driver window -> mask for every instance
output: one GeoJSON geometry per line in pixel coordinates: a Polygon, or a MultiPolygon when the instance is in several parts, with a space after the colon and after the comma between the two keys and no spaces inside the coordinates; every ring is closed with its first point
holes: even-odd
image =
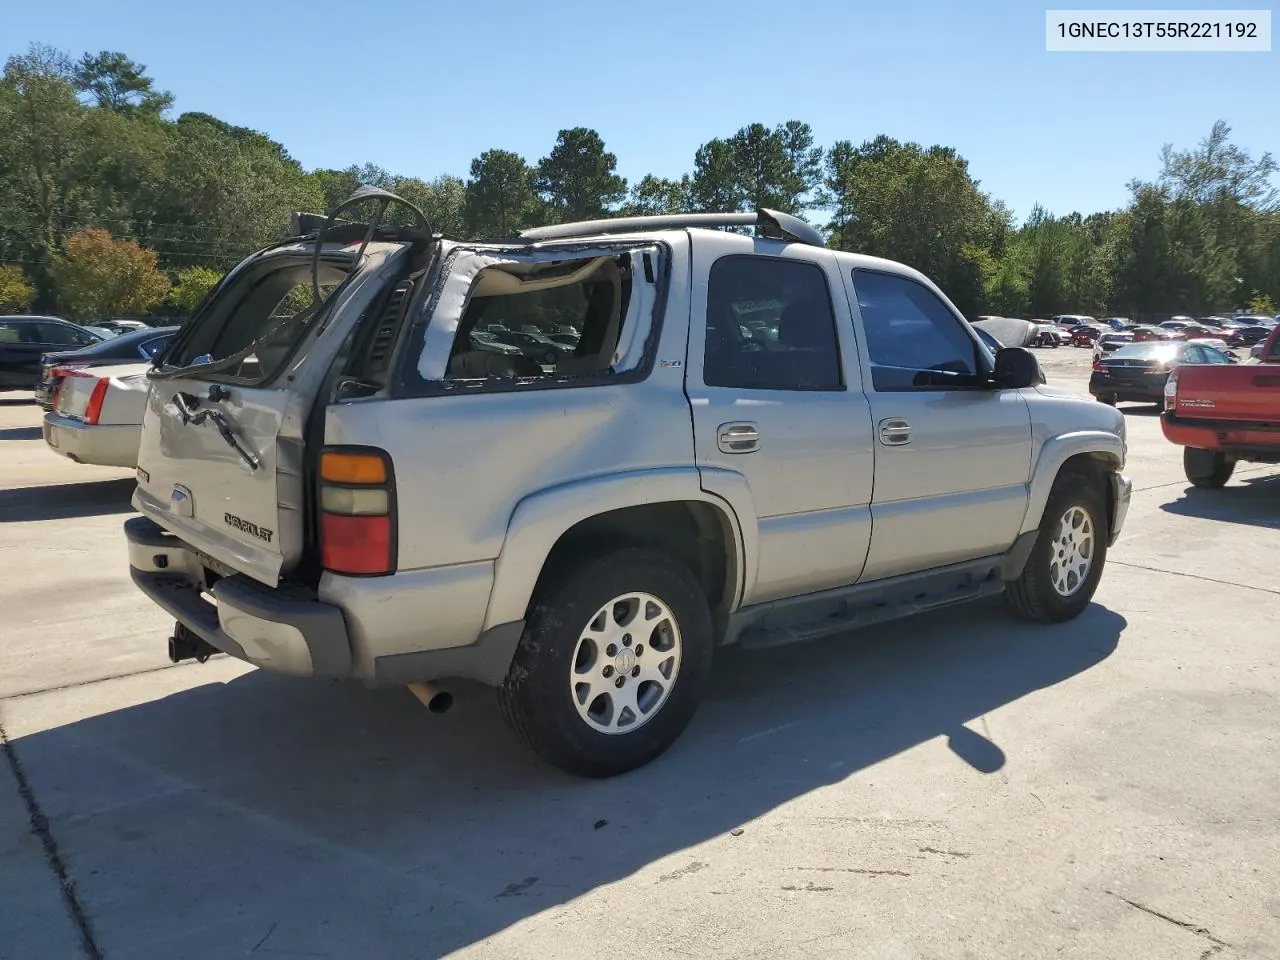
{"type": "Polygon", "coordinates": [[[972,388],[983,384],[983,372],[978,363],[977,345],[951,310],[929,289],[908,277],[854,269],[853,278],[870,359],[873,387],[878,392],[972,388]]]}

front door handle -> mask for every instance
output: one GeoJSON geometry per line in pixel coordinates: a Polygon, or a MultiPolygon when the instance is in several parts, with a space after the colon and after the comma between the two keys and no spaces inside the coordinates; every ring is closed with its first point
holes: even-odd
{"type": "Polygon", "coordinates": [[[717,430],[717,440],[719,451],[728,454],[736,454],[753,452],[759,449],[760,434],[757,424],[749,422],[734,422],[720,425],[717,430]]]}
{"type": "Polygon", "coordinates": [[[911,427],[908,421],[900,418],[888,418],[879,421],[879,437],[882,444],[891,446],[909,444],[911,437],[911,427]]]}

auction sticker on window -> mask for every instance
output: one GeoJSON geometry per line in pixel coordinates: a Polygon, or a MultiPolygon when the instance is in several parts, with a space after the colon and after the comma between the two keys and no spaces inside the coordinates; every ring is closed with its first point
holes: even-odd
{"type": "Polygon", "coordinates": [[[1046,50],[1061,52],[1267,52],[1271,51],[1271,10],[1047,10],[1046,15],[1046,50]]]}

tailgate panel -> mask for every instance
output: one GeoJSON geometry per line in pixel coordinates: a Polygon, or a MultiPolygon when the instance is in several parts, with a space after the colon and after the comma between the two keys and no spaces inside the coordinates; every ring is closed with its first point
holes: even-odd
{"type": "Polygon", "coordinates": [[[1219,420],[1280,422],[1280,366],[1250,365],[1191,365],[1182,367],[1179,372],[1176,409],[1179,416],[1201,420],[1219,420]]]}
{"type": "Polygon", "coordinates": [[[308,261],[300,271],[297,251],[259,261],[245,271],[243,282],[224,285],[227,307],[220,318],[216,299],[164,361],[185,366],[153,372],[142,430],[136,504],[141,511],[193,547],[271,587],[301,560],[306,546],[306,470],[304,444],[310,409],[352,328],[403,261],[403,246],[372,244],[353,277],[339,288],[322,315],[292,305],[292,291],[276,306],[276,292],[262,298],[257,314],[242,306],[279,278],[281,289],[311,271],[308,261]],[[234,347],[223,347],[221,338],[238,323],[243,327],[234,347]],[[208,363],[238,363],[233,376],[221,370],[201,371],[208,363]]]}

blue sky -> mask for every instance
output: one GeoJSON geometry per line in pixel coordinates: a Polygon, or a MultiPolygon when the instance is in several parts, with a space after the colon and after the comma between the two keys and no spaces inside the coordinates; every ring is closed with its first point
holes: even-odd
{"type": "MultiPolygon", "coordinates": [[[[1254,153],[1280,153],[1280,53],[1049,53],[1044,50],[1045,4],[988,0],[980,4],[940,0],[765,2],[758,0],[649,0],[643,3],[380,0],[360,4],[347,0],[225,0],[199,15],[178,0],[64,0],[58,3],[14,3],[5,11],[0,56],[20,52],[33,40],[72,51],[115,49],[145,63],[159,86],[176,94],[175,111],[203,111],[269,133],[307,167],[339,167],[366,161],[409,175],[466,174],[470,159],[490,146],[512,149],[534,162],[549,150],[560,128],[582,125],[598,129],[630,181],[650,172],[673,177],[689,170],[698,145],[754,121],[807,120],[821,143],[880,135],[957,147],[984,189],[1024,216],[1037,201],[1058,213],[1114,208],[1125,203],[1130,178],[1154,176],[1162,143],[1192,146],[1219,117],[1231,123],[1236,141],[1254,153]],[[330,63],[320,81],[314,64],[330,63]]],[[[1208,7],[1165,1],[1163,7],[1208,7]]]]}

